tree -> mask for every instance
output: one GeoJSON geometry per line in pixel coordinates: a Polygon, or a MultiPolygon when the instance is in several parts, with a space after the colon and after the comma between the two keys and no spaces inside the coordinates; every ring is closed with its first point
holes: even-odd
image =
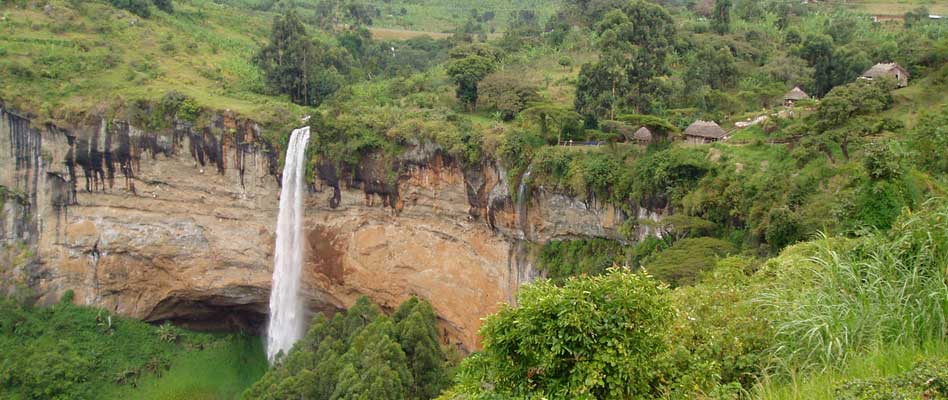
{"type": "Polygon", "coordinates": [[[481,103],[495,109],[501,113],[501,118],[506,121],[512,120],[532,102],[539,100],[539,96],[537,88],[515,75],[508,73],[497,72],[488,76],[480,83],[478,92],[481,103]]]}
{"type": "Polygon", "coordinates": [[[522,115],[529,121],[535,122],[538,125],[541,136],[549,143],[553,143],[553,132],[557,134],[555,143],[559,144],[563,142],[563,136],[566,130],[578,124],[573,123],[580,120],[581,116],[567,107],[550,103],[535,103],[523,111],[522,115]]]}
{"type": "Polygon", "coordinates": [[[716,49],[710,46],[702,46],[700,49],[690,55],[687,60],[687,69],[685,73],[685,80],[690,87],[704,85],[708,85],[711,89],[718,90],[724,89],[732,85],[738,74],[736,62],[729,48],[722,48],[716,49]]]}
{"type": "Polygon", "coordinates": [[[640,113],[656,109],[664,87],[659,78],[667,74],[666,55],[671,51],[675,33],[674,23],[669,14],[660,6],[641,0],[635,0],[605,14],[596,28],[599,38],[597,45],[601,53],[600,60],[595,64],[584,65],[580,72],[575,103],[576,110],[582,114],[600,117],[608,115],[609,119],[614,119],[619,106],[627,106],[640,113]]]}
{"type": "Polygon", "coordinates": [[[821,102],[815,116],[817,133],[825,140],[832,141],[839,145],[845,158],[849,160],[849,144],[859,138],[882,130],[886,122],[876,117],[872,116],[891,107],[893,100],[889,90],[893,84],[884,80],[873,81],[859,80],[859,81],[834,88],[821,102]]]}
{"type": "Polygon", "coordinates": [[[289,10],[285,15],[275,17],[269,44],[260,49],[253,60],[263,71],[266,84],[270,91],[289,95],[292,101],[299,104],[317,106],[327,97],[336,91],[342,85],[343,77],[339,70],[347,64],[346,60],[329,46],[314,41],[309,37],[301,20],[294,10],[289,10]]]}
{"type": "Polygon", "coordinates": [[[315,317],[306,335],[256,383],[244,393],[244,399],[278,399],[301,398],[317,400],[342,399],[410,399],[415,400],[430,399],[438,395],[448,380],[445,365],[445,358],[438,343],[436,316],[428,303],[414,298],[402,304],[392,318],[384,316],[379,308],[365,297],[361,297],[348,311],[338,313],[330,320],[319,314],[315,317]]]}
{"type": "Polygon", "coordinates": [[[810,66],[814,68],[814,94],[817,96],[824,96],[832,87],[832,78],[830,74],[833,67],[833,45],[832,38],[827,35],[821,35],[817,34],[807,36],[804,40],[803,44],[798,51],[798,55],[809,63],[810,66]]]}
{"type": "Polygon", "coordinates": [[[562,399],[647,398],[660,397],[654,387],[660,368],[659,356],[667,347],[665,335],[672,313],[665,288],[647,275],[612,268],[607,274],[594,277],[570,278],[560,287],[550,281],[541,281],[522,287],[518,294],[518,307],[505,307],[485,320],[480,332],[484,340],[484,350],[466,359],[462,364],[457,384],[453,389],[456,398],[554,398],[562,399]]]}
{"type": "Polygon", "coordinates": [[[723,34],[730,31],[730,12],[732,5],[731,0],[715,0],[714,9],[712,17],[712,24],[716,32],[723,34]]]}
{"type": "Polygon", "coordinates": [[[410,389],[411,398],[424,399],[436,398],[450,383],[445,368],[445,356],[439,345],[436,327],[437,318],[430,304],[413,297],[401,305],[393,318],[396,322],[396,336],[406,355],[408,367],[413,379],[413,383],[410,389]]]}
{"type": "Polygon", "coordinates": [[[447,73],[457,85],[456,95],[469,111],[475,111],[478,97],[478,83],[496,68],[497,59],[494,50],[484,45],[470,45],[452,50],[447,67],[447,73]]]}
{"type": "Polygon", "coordinates": [[[798,51],[798,55],[807,61],[814,70],[814,86],[815,94],[819,97],[823,96],[835,86],[850,82],[858,77],[860,73],[871,64],[864,50],[850,46],[835,48],[833,38],[827,35],[815,34],[807,37],[798,51]]]}

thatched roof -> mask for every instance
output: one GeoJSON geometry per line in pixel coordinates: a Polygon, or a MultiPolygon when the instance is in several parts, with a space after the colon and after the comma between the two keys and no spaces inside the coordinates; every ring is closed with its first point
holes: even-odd
{"type": "Polygon", "coordinates": [[[806,93],[798,86],[793,88],[793,89],[784,95],[784,100],[790,100],[797,101],[801,100],[810,99],[810,96],[806,93]]]}
{"type": "Polygon", "coordinates": [[[691,124],[685,131],[685,135],[690,136],[694,136],[706,138],[721,139],[728,135],[726,133],[716,122],[698,120],[691,124]]]}
{"type": "Polygon", "coordinates": [[[909,74],[906,70],[896,63],[878,63],[863,73],[861,77],[870,78],[876,78],[888,75],[891,70],[896,69],[901,71],[905,76],[909,76],[909,74]]]}
{"type": "Polygon", "coordinates": [[[635,140],[644,141],[651,141],[653,137],[652,132],[647,128],[643,126],[634,133],[633,136],[635,140]]]}

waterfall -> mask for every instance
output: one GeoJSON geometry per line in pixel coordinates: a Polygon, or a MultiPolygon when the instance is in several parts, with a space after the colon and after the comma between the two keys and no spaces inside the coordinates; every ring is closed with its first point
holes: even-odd
{"type": "Polygon", "coordinates": [[[530,177],[532,173],[533,164],[530,163],[521,178],[518,188],[515,214],[517,215],[519,228],[523,239],[529,240],[529,232],[526,197],[526,192],[530,177]]]}
{"type": "Polygon", "coordinates": [[[283,172],[276,237],[273,277],[270,301],[270,318],[267,336],[267,359],[272,363],[280,352],[287,353],[296,341],[302,337],[304,330],[304,315],[303,304],[300,294],[300,283],[303,258],[302,249],[302,229],[303,215],[302,211],[303,179],[305,168],[305,150],[310,134],[310,127],[293,130],[288,145],[283,172]]]}
{"type": "Polygon", "coordinates": [[[515,210],[520,237],[512,242],[508,255],[508,267],[509,283],[508,302],[512,305],[516,305],[517,301],[515,294],[521,285],[535,280],[539,274],[533,268],[532,261],[529,256],[530,230],[528,218],[528,206],[527,191],[532,172],[533,165],[532,161],[527,167],[520,180],[517,191],[515,210]]]}

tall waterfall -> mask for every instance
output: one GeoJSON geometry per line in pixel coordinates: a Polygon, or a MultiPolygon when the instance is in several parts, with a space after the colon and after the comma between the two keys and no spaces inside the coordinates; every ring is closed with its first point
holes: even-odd
{"type": "Polygon", "coordinates": [[[516,215],[518,219],[518,227],[521,231],[522,239],[529,240],[530,238],[529,232],[527,195],[526,190],[527,190],[532,173],[533,165],[531,162],[522,176],[518,188],[515,209],[516,215]]]}
{"type": "Polygon", "coordinates": [[[287,353],[296,341],[302,337],[304,330],[304,311],[300,291],[301,272],[303,259],[302,210],[302,199],[304,184],[303,177],[305,169],[305,151],[310,134],[310,127],[293,130],[288,146],[282,178],[282,185],[276,235],[275,256],[270,303],[270,318],[267,337],[267,359],[272,363],[280,352],[287,353]]]}

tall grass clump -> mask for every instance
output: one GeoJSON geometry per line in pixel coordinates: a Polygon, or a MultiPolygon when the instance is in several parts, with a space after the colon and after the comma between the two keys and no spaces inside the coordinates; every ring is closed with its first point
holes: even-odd
{"type": "Polygon", "coordinates": [[[785,371],[834,368],[844,365],[858,352],[889,345],[921,345],[930,341],[944,340],[948,334],[948,231],[948,204],[942,201],[930,201],[920,212],[905,211],[889,231],[869,233],[853,240],[821,240],[814,242],[804,255],[788,252],[767,266],[775,278],[756,300],[772,315],[776,337],[774,352],[785,371]]]}

